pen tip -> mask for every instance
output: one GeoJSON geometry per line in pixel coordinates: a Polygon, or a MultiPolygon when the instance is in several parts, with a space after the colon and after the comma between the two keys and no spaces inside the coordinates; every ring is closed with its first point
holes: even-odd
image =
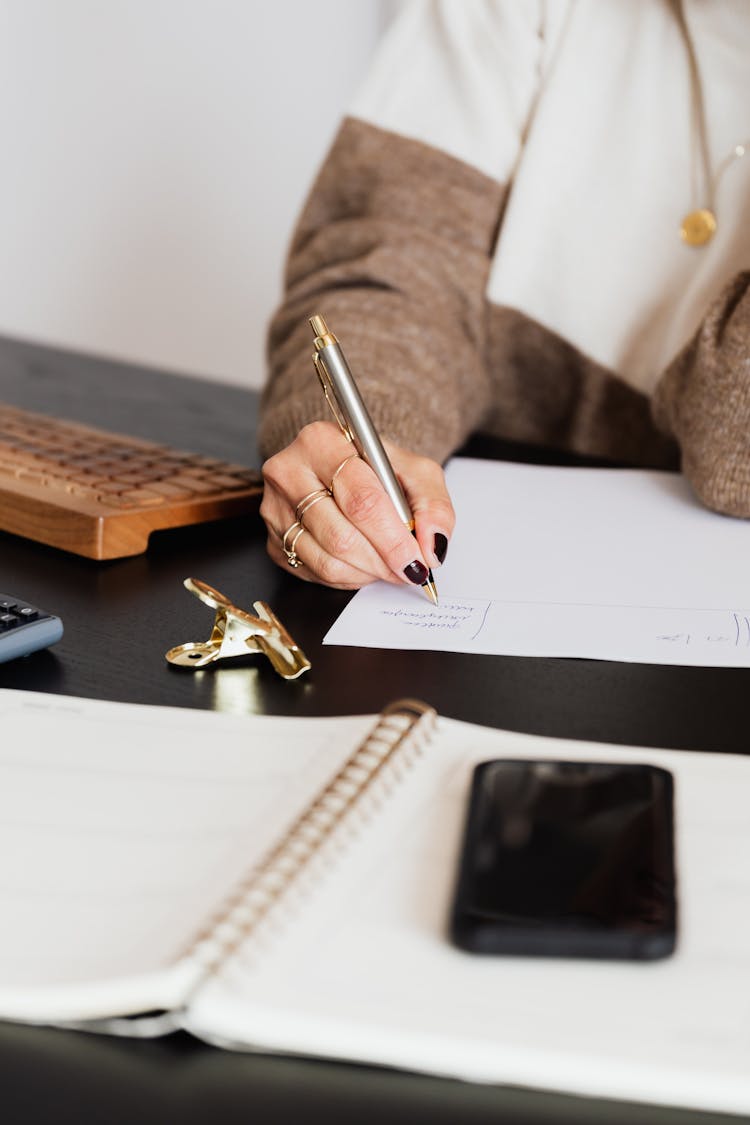
{"type": "Polygon", "coordinates": [[[425,591],[427,595],[436,607],[438,604],[438,598],[436,586],[433,578],[432,571],[429,571],[428,578],[422,587],[425,591]]]}

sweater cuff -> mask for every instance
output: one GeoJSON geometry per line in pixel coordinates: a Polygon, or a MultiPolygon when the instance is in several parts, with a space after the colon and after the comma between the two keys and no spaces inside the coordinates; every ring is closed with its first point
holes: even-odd
{"type": "Polygon", "coordinates": [[[683,471],[700,499],[708,507],[727,515],[750,517],[750,272],[736,276],[709,311],[696,336],[664,373],[654,395],[653,414],[657,425],[677,438],[680,445],[683,471]]]}

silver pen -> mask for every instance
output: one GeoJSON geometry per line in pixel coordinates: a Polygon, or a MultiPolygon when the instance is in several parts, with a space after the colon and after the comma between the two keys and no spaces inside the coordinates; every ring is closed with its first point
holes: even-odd
{"type": "MultiPolygon", "coordinates": [[[[414,534],[415,523],[402,489],[363,401],[339,343],[321,315],[314,315],[309,319],[315,338],[312,360],[329,406],[345,437],[351,441],[360,457],[372,468],[405,526],[414,534]]],[[[432,571],[428,569],[428,576],[422,587],[435,605],[438,601],[432,571]]]]}

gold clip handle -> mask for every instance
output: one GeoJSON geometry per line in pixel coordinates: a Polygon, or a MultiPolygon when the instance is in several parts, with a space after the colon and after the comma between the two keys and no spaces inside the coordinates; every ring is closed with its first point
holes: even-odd
{"type": "Polygon", "coordinates": [[[269,624],[269,632],[259,633],[252,638],[253,643],[265,654],[276,671],[285,679],[295,679],[311,667],[310,662],[268,605],[259,601],[254,603],[254,608],[261,619],[269,624]]]}
{"type": "Polygon", "coordinates": [[[167,661],[174,665],[196,669],[226,658],[246,655],[250,652],[259,651],[266,655],[276,672],[286,679],[294,679],[312,667],[305,655],[267,604],[262,602],[254,602],[255,616],[235,606],[220,592],[198,579],[189,578],[184,581],[185,588],[216,612],[211,634],[206,642],[188,642],[171,648],[165,655],[167,661]]]}

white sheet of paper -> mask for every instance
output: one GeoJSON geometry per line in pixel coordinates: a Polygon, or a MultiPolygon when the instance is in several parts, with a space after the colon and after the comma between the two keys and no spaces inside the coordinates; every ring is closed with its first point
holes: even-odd
{"type": "Polygon", "coordinates": [[[649,663],[713,666],[750,666],[750,523],[718,515],[700,506],[681,475],[656,471],[563,468],[455,458],[447,466],[447,480],[458,518],[445,565],[435,571],[440,606],[433,607],[420,590],[377,583],[358,592],[326,635],[325,644],[531,656],[579,657],[649,663]]]}

